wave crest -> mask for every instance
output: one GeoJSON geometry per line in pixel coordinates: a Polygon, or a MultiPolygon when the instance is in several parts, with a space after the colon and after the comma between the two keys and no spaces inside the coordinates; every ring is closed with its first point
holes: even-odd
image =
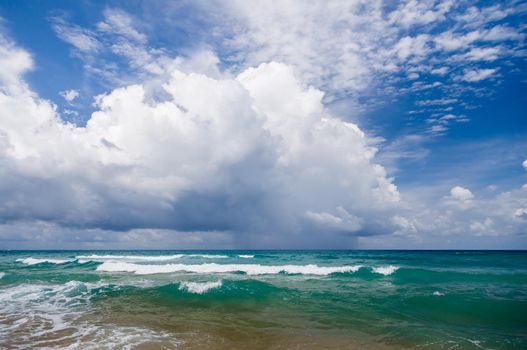
{"type": "Polygon", "coordinates": [[[390,265],[388,266],[378,267],[372,268],[373,272],[387,276],[392,274],[400,268],[398,266],[390,265]]]}
{"type": "Polygon", "coordinates": [[[122,262],[115,262],[107,261],[97,267],[97,271],[114,272],[130,272],[141,275],[146,274],[181,272],[200,273],[225,273],[242,272],[248,275],[278,274],[281,273],[314,275],[328,275],[334,273],[357,272],[361,266],[341,266],[325,267],[312,264],[306,265],[270,265],[248,264],[220,264],[212,263],[191,265],[183,264],[149,265],[145,265],[122,262]]]}
{"type": "Polygon", "coordinates": [[[218,288],[222,286],[222,280],[217,280],[219,281],[209,282],[182,282],[180,285],[179,289],[181,290],[185,290],[191,293],[200,294],[202,294],[212,289],[218,288]]]}
{"type": "Polygon", "coordinates": [[[20,259],[16,259],[17,262],[20,262],[27,265],[34,265],[43,263],[62,264],[63,264],[75,261],[74,259],[45,259],[47,258],[42,259],[29,257],[29,258],[20,259]]]}

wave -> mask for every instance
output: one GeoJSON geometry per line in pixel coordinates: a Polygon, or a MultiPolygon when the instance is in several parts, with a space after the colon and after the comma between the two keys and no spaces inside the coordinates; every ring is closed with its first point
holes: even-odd
{"type": "Polygon", "coordinates": [[[182,343],[173,334],[142,327],[135,327],[114,325],[108,326],[82,320],[90,299],[100,290],[111,287],[104,283],[86,283],[78,281],[70,281],[64,284],[23,284],[0,290],[0,308],[2,312],[2,321],[6,321],[6,327],[0,327],[0,348],[5,348],[4,345],[17,344],[16,348],[48,348],[47,345],[60,342],[61,348],[70,349],[101,349],[101,344],[105,344],[104,348],[136,348],[144,344],[158,348],[168,346],[173,349],[182,343]]]}
{"type": "Polygon", "coordinates": [[[140,275],[163,273],[181,272],[200,273],[229,273],[242,272],[248,275],[278,274],[280,273],[314,275],[327,275],[335,273],[356,272],[362,267],[358,265],[352,266],[341,266],[325,267],[312,264],[306,265],[270,265],[248,264],[220,264],[212,263],[191,265],[183,264],[149,265],[145,265],[122,262],[115,262],[107,261],[97,267],[96,271],[115,272],[131,272],[140,275]]]}
{"type": "Polygon", "coordinates": [[[181,290],[185,290],[191,293],[200,294],[202,294],[212,289],[218,288],[222,286],[222,280],[217,280],[219,281],[211,282],[182,282],[180,285],[179,289],[181,290]]]}
{"type": "Polygon", "coordinates": [[[20,262],[27,265],[34,265],[44,263],[59,264],[63,264],[73,262],[76,260],[72,259],[46,259],[48,258],[42,259],[29,257],[29,258],[20,259],[16,259],[16,262],[20,262]]]}
{"type": "Polygon", "coordinates": [[[5,276],[5,272],[0,272],[0,279],[1,279],[5,276]]]}
{"type": "Polygon", "coordinates": [[[132,262],[149,261],[155,262],[160,261],[166,261],[175,260],[183,258],[195,258],[218,259],[222,259],[229,258],[229,256],[225,255],[194,254],[185,254],[163,255],[156,256],[156,255],[149,256],[143,255],[96,255],[80,255],[75,257],[80,260],[78,262],[95,261],[102,262],[114,260],[120,260],[132,262]]]}
{"type": "Polygon", "coordinates": [[[80,255],[75,257],[80,261],[84,261],[88,260],[95,261],[118,260],[139,261],[166,261],[178,259],[182,258],[185,255],[181,254],[174,255],[155,256],[133,255],[80,255]]]}
{"type": "Polygon", "coordinates": [[[389,266],[377,267],[372,268],[373,272],[387,276],[392,274],[400,268],[398,266],[390,265],[389,266]]]}
{"type": "Polygon", "coordinates": [[[247,259],[254,258],[254,255],[238,255],[239,258],[243,258],[247,259]]]}

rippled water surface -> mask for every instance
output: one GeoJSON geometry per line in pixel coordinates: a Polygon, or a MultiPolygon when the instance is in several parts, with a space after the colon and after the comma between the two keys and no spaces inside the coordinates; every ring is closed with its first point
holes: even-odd
{"type": "Polygon", "coordinates": [[[434,251],[97,251],[20,251],[0,253],[0,349],[51,348],[90,349],[393,349],[405,348],[426,349],[527,349],[527,252],[434,251]]]}

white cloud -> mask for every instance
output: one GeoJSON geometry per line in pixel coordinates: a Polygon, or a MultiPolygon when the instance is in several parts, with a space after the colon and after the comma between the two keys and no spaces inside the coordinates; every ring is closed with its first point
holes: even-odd
{"type": "Polygon", "coordinates": [[[499,47],[486,47],[484,48],[478,47],[472,49],[468,52],[460,57],[461,60],[478,61],[493,61],[499,58],[502,54],[503,49],[499,47]]]}
{"type": "Polygon", "coordinates": [[[527,217],[527,208],[519,208],[514,211],[514,216],[517,217],[527,217]]]}
{"type": "Polygon", "coordinates": [[[428,100],[416,101],[416,103],[415,104],[419,106],[431,106],[438,105],[442,106],[443,105],[447,105],[452,104],[458,102],[458,100],[453,98],[444,98],[442,99],[428,100]]]}
{"type": "Polygon", "coordinates": [[[527,170],[527,159],[523,161],[522,165],[525,170],[527,170]]]}
{"type": "Polygon", "coordinates": [[[470,200],[474,198],[474,196],[470,190],[462,187],[460,186],[454,186],[450,191],[450,195],[452,199],[462,201],[466,201],[470,200]]]}
{"type": "MultiPolygon", "coordinates": [[[[155,88],[164,90],[166,98],[159,102],[149,99],[151,83],[131,85],[114,90],[98,98],[98,109],[83,128],[64,123],[51,103],[38,97],[19,79],[15,92],[1,91],[0,96],[1,188],[3,200],[0,206],[0,217],[11,220],[38,220],[59,223],[64,226],[97,227],[105,229],[162,228],[187,231],[214,230],[237,232],[276,232],[264,238],[286,241],[296,232],[314,224],[304,213],[329,213],[342,222],[338,225],[325,225],[325,232],[356,231],[360,228],[373,233],[372,227],[379,226],[377,214],[398,206],[399,193],[383,167],[375,163],[376,149],[371,145],[372,141],[354,124],[343,121],[329,114],[322,104],[323,92],[298,82],[290,67],[275,62],[246,70],[234,79],[216,79],[198,74],[187,74],[175,69],[164,84],[155,88]]],[[[19,57],[13,48],[6,60],[19,57]]]]}
{"type": "Polygon", "coordinates": [[[105,20],[98,23],[96,28],[101,31],[113,34],[118,34],[126,38],[143,44],[147,42],[147,37],[142,33],[135,29],[134,24],[133,18],[127,13],[118,9],[111,8],[107,8],[104,12],[105,20]]]}
{"type": "Polygon", "coordinates": [[[68,109],[64,109],[63,112],[66,115],[78,116],[80,114],[77,111],[68,109]]]}
{"type": "Polygon", "coordinates": [[[459,77],[461,79],[468,82],[478,82],[484,80],[485,80],[494,76],[497,71],[497,69],[487,68],[486,69],[482,69],[478,70],[474,69],[465,71],[463,76],[459,77]]]}
{"type": "Polygon", "coordinates": [[[73,102],[79,95],[79,92],[76,90],[73,89],[69,90],[62,91],[58,94],[61,96],[69,103],[73,102]]]}
{"type": "Polygon", "coordinates": [[[100,42],[96,38],[94,33],[88,30],[78,26],[69,24],[60,18],[54,18],[53,28],[59,37],[66,42],[67,42],[83,53],[92,53],[100,50],[101,46],[100,42]]]}
{"type": "Polygon", "coordinates": [[[21,83],[21,76],[26,72],[33,68],[33,60],[28,52],[15,46],[0,34],[0,65],[3,69],[0,69],[0,83],[2,88],[7,90],[7,92],[15,94],[26,88],[25,84],[21,83]]]}
{"type": "Polygon", "coordinates": [[[434,69],[432,69],[430,73],[442,76],[446,74],[449,70],[449,68],[447,67],[442,67],[434,69]]]}

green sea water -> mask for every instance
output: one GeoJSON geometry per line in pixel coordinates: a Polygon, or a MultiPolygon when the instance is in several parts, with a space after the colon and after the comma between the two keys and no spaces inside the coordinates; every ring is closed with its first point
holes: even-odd
{"type": "Polygon", "coordinates": [[[0,251],[0,349],[68,348],[73,349],[427,349],[527,349],[527,252],[475,251],[15,251],[0,251]]]}

